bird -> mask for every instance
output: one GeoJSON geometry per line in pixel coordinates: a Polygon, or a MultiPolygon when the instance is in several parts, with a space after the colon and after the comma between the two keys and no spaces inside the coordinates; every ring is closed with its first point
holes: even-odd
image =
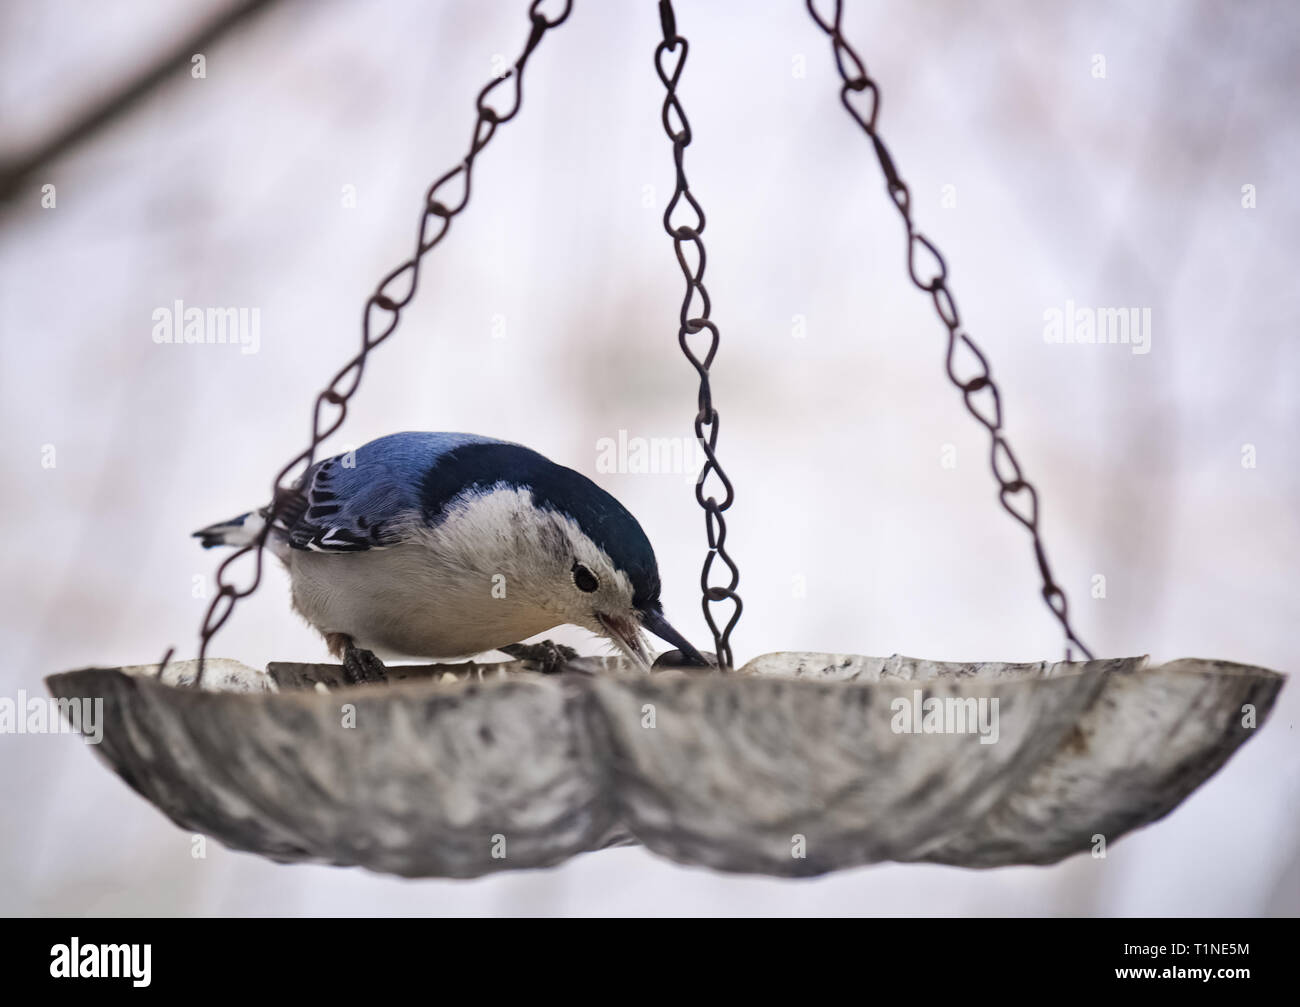
{"type": "Polygon", "coordinates": [[[666,620],[661,600],[661,582],[654,550],[640,524],[614,497],[585,476],[517,443],[466,433],[404,432],[391,434],[309,466],[279,507],[250,511],[193,533],[205,548],[256,543],[270,519],[265,543],[289,571],[293,608],[321,633],[332,655],[341,658],[349,681],[383,681],[386,659],[461,659],[499,649],[512,656],[541,658],[544,671],[558,670],[575,652],[549,642],[527,646],[520,641],[569,623],[602,637],[643,670],[652,664],[645,631],[676,647],[680,664],[701,667],[711,663],[666,620]]]}

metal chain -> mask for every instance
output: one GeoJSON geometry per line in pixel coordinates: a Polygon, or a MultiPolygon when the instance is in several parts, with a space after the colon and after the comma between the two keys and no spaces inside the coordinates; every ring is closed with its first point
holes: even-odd
{"type": "Polygon", "coordinates": [[[916,229],[911,216],[910,191],[897,172],[892,158],[876,130],[881,98],[877,83],[868,75],[863,62],[841,32],[843,0],[835,0],[833,21],[828,22],[818,13],[814,0],[806,0],[807,9],[818,26],[830,37],[835,63],[842,81],[840,92],[842,104],[870,139],[886,181],[886,188],[900,213],[907,233],[907,268],[913,285],[931,294],[936,312],[948,331],[946,370],[949,379],[961,392],[967,409],[990,433],[990,466],[996,480],[1001,506],[1030,532],[1042,583],[1041,595],[1065,633],[1067,661],[1072,658],[1071,645],[1076,646],[1090,660],[1093,656],[1071,626],[1065,592],[1055,583],[1040,535],[1038,497],[1035,487],[1025,478],[1003,432],[1000,391],[991,376],[987,359],[967,333],[962,332],[956,303],[947,285],[947,265],[936,246],[916,229]],[[965,381],[954,371],[954,357],[960,340],[979,362],[980,373],[965,381]],[[918,272],[918,245],[930,254],[934,273],[926,280],[918,272]],[[976,403],[976,394],[987,389],[989,400],[983,411],[976,403]]]}
{"type": "MultiPolygon", "coordinates": [[[[314,462],[317,447],[341,426],[347,414],[347,404],[359,387],[369,353],[390,337],[398,325],[402,311],[416,294],[421,260],[447,234],[453,218],[465,209],[471,194],[471,178],[475,159],[492,138],[498,126],[513,119],[522,107],[523,77],[527,61],[547,31],[563,23],[571,14],[572,0],[565,0],[558,15],[550,19],[540,10],[546,0],[533,0],[529,7],[530,32],[522,51],[512,68],[483,87],[476,98],[477,115],[467,157],[433,183],[426,194],[419,225],[415,250],[412,256],[382,279],[363,309],[361,349],[318,394],[314,406],[310,444],[278,472],[263,529],[254,542],[239,549],[219,565],[216,575],[218,590],[204,618],[200,631],[199,665],[194,686],[201,684],[208,645],[232,614],[237,601],[251,595],[260,586],[266,542],[274,521],[301,506],[301,495],[296,484],[284,485],[290,472],[300,467],[299,481],[314,462]],[[226,570],[248,552],[255,553],[255,568],[252,582],[240,589],[225,581],[226,570]],[[513,103],[508,111],[499,111],[487,103],[492,91],[513,79],[513,103]],[[449,183],[458,182],[462,193],[446,201],[438,195],[449,183]]],[[[173,651],[168,651],[158,672],[160,678],[173,651]]]]}
{"type": "Polygon", "coordinates": [[[690,190],[684,170],[684,151],[691,141],[690,126],[676,92],[688,52],[688,41],[678,34],[671,0],[658,0],[663,37],[654,53],[655,68],[666,89],[661,118],[666,133],[672,142],[676,173],[675,190],[663,214],[664,229],[672,237],[676,257],[687,285],[680,311],[678,343],[699,376],[698,412],[693,427],[706,459],[696,483],[696,499],[705,512],[708,552],[701,572],[702,610],[713,636],[720,668],[734,666],[730,638],[744,605],[737,591],[740,570],[727,551],[725,513],[734,501],[734,488],[715,456],[720,417],[713,405],[709,371],[719,346],[720,332],[711,318],[711,302],[703,281],[707,255],[701,237],[706,224],[704,212],[690,190]],[[734,612],[720,631],[711,607],[729,600],[734,602],[734,612]],[[723,501],[704,495],[704,485],[711,473],[717,476],[726,492],[723,501]],[[730,573],[729,584],[710,586],[710,576],[716,559],[720,559],[730,573]],[[707,330],[711,339],[702,360],[692,349],[688,337],[707,330]],[[672,216],[684,198],[694,215],[694,223],[673,224],[672,216]],[[696,264],[693,268],[684,248],[693,245],[696,264]],[[664,57],[672,52],[677,56],[669,69],[665,67],[664,57]],[[698,293],[698,309],[690,313],[698,293]]]}

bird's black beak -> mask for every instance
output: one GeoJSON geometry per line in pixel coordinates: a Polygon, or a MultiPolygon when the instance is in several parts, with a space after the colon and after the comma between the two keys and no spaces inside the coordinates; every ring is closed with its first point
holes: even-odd
{"type": "Polygon", "coordinates": [[[707,668],[711,664],[676,630],[668,622],[660,609],[643,609],[640,613],[643,627],[680,651],[688,664],[707,668]]]}

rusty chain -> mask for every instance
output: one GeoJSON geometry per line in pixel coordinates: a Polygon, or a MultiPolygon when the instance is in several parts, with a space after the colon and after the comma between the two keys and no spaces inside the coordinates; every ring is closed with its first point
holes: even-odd
{"type": "Polygon", "coordinates": [[[990,462],[1002,507],[1030,532],[1042,583],[1041,595],[1065,633],[1067,661],[1072,657],[1071,644],[1091,660],[1093,656],[1072,628],[1065,591],[1055,583],[1040,535],[1038,490],[1025,478],[1002,430],[1001,394],[991,375],[986,357],[961,326],[956,303],[947,285],[947,265],[936,246],[916,229],[911,215],[910,190],[898,173],[890,153],[876,130],[880,99],[878,84],[868,75],[864,63],[842,33],[843,0],[834,0],[834,17],[829,23],[817,12],[815,0],[806,0],[807,9],[818,26],[829,36],[837,69],[841,78],[841,102],[871,141],[889,192],[902,218],[907,234],[907,267],[912,284],[931,294],[936,312],[948,331],[946,373],[963,396],[966,409],[990,433],[990,462]],[[980,373],[963,381],[953,367],[959,343],[964,344],[978,362],[980,373]],[[935,270],[927,281],[918,274],[918,247],[929,253],[935,270]],[[982,412],[974,396],[987,389],[989,402],[982,412]],[[1019,509],[1014,498],[1020,497],[1019,509]]]}
{"type": "Polygon", "coordinates": [[[658,0],[663,39],[654,52],[655,69],[666,89],[661,116],[664,130],[672,142],[676,176],[674,193],[663,214],[664,229],[673,239],[674,250],[687,287],[680,311],[678,343],[699,376],[698,412],[693,427],[706,459],[696,483],[696,499],[705,512],[708,550],[701,574],[702,611],[714,638],[719,667],[731,669],[733,662],[730,636],[744,608],[738,592],[739,569],[726,550],[727,529],[723,513],[734,503],[734,488],[715,456],[720,417],[713,405],[709,371],[719,346],[720,331],[711,318],[711,302],[703,281],[707,257],[701,236],[706,224],[704,211],[690,190],[684,170],[684,151],[691,141],[691,129],[676,91],[688,54],[688,41],[678,34],[671,0],[658,0]],[[720,631],[710,607],[728,601],[734,602],[734,612],[720,631]],[[731,573],[727,585],[710,586],[710,575],[718,558],[731,573]],[[709,332],[709,346],[702,359],[693,351],[688,336],[709,332]],[[726,494],[720,502],[713,495],[705,496],[704,484],[711,474],[716,475],[726,494]],[[684,199],[694,214],[694,223],[673,224],[673,214],[684,199]],[[693,269],[684,247],[694,246],[696,264],[693,269]],[[666,70],[664,56],[675,53],[675,62],[666,70]],[[691,313],[698,293],[698,310],[691,313]]]}
{"type": "MultiPolygon", "coordinates": [[[[447,234],[453,218],[465,209],[471,194],[471,178],[475,159],[492,138],[498,126],[513,119],[522,107],[523,77],[527,61],[547,31],[566,21],[572,10],[572,0],[563,0],[559,14],[548,18],[541,10],[546,0],[533,0],[529,7],[530,30],[524,48],[512,67],[480,89],[476,99],[477,115],[467,157],[433,183],[427,191],[419,224],[415,250],[412,256],[382,279],[363,309],[361,350],[337,373],[315,399],[310,444],[281,469],[275,479],[271,503],[265,508],[265,524],[255,541],[239,549],[219,565],[216,576],[218,590],[204,618],[200,631],[199,664],[194,685],[201,684],[208,645],[231,615],[237,602],[256,591],[261,582],[266,541],[275,520],[301,505],[297,486],[284,484],[290,472],[300,467],[299,481],[314,462],[317,447],[340,427],[347,414],[347,404],[359,387],[369,353],[390,337],[397,327],[402,311],[416,294],[421,260],[447,234]],[[224,580],[228,567],[250,552],[255,554],[254,576],[247,586],[239,589],[224,580]],[[494,90],[513,79],[513,102],[508,111],[499,111],[487,102],[494,90]],[[450,183],[458,181],[462,192],[445,202],[438,194],[450,183]]],[[[162,674],[171,655],[169,649],[157,674],[162,674]]]]}

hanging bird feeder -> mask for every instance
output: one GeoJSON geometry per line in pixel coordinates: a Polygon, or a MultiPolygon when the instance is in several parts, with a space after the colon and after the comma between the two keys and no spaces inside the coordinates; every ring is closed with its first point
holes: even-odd
{"type": "Polygon", "coordinates": [[[1196,658],[1152,666],[1143,658],[1095,659],[1071,625],[1066,594],[1055,582],[1039,532],[1039,498],[1005,439],[1000,394],[983,353],[963,329],[940,250],[914,226],[908,190],[877,130],[880,90],[841,31],[842,1],[825,18],[809,0],[809,13],[830,40],[844,107],[868,138],[905,228],[908,278],[930,297],[947,334],[946,373],[989,438],[990,463],[1002,506],[1029,532],[1047,606],[1063,630],[1067,660],[1032,664],[964,663],[812,653],[770,653],[735,668],[730,638],[741,614],[738,567],[727,549],[725,516],[736,494],[718,459],[719,420],[709,380],[721,338],[705,284],[704,211],[688,186],[684,162],[692,131],[676,91],[689,52],[668,0],[659,3],[663,35],[653,58],[665,91],[661,120],[672,145],[677,184],[662,217],[685,280],[677,342],[700,378],[695,430],[706,459],[695,492],[705,514],[708,548],[701,576],[702,605],[718,657],[716,669],[641,668],[626,659],[573,658],[557,674],[531,661],[391,667],[384,684],[359,684],[347,665],[272,663],[264,670],[207,656],[211,641],[241,600],[257,589],[272,521],[295,507],[295,483],[315,461],[317,449],[343,422],[370,353],[392,335],[417,289],[421,263],[469,202],[474,164],[498,129],[519,114],[528,59],[546,35],[569,18],[570,1],[552,18],[533,0],[526,44],[510,70],[481,89],[469,153],[428,189],[413,255],[384,278],[366,303],[360,349],[316,398],[310,444],[277,474],[262,532],[217,569],[217,592],[201,628],[198,660],[72,671],[46,679],[59,699],[103,698],[105,731],[97,750],[125,781],[179,825],[271,859],[359,866],[409,877],[473,877],[495,871],[555,865],[578,853],[634,843],[680,863],[779,876],[803,876],[891,859],[979,867],[1048,863],[1105,844],[1170,812],[1263,724],[1285,678],[1266,669],[1196,658]],[[229,569],[244,558],[253,566],[244,587],[227,580],[229,569]]]}

